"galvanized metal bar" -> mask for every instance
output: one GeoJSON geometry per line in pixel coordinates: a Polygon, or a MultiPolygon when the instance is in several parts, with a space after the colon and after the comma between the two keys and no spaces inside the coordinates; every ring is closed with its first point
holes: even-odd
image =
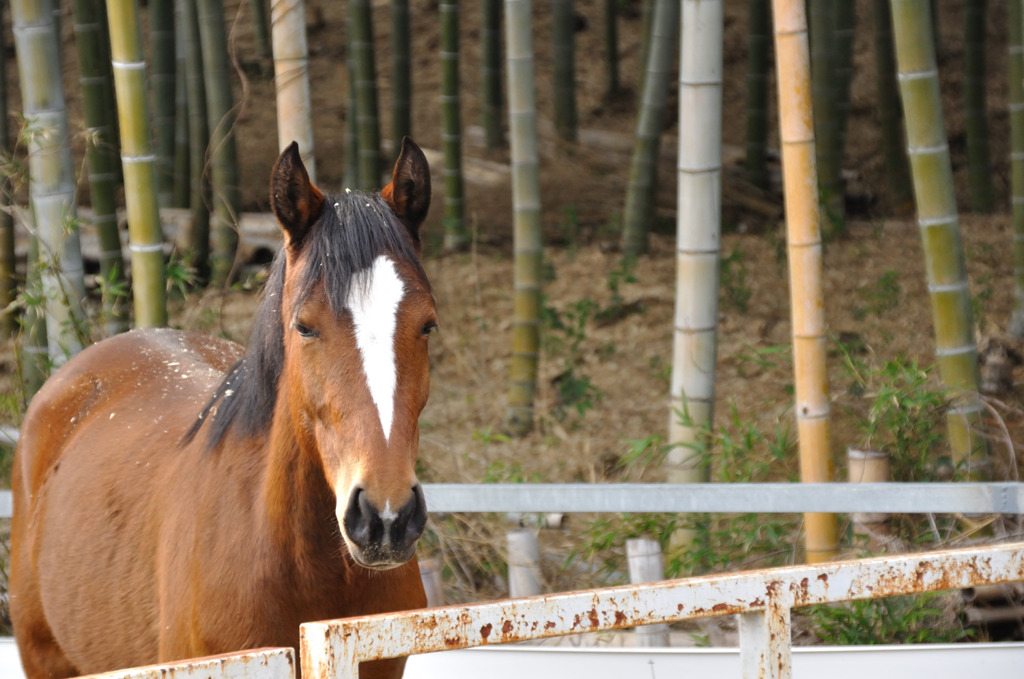
{"type": "Polygon", "coordinates": [[[791,640],[791,611],[789,602],[784,604],[773,597],[764,610],[738,614],[739,623],[741,679],[789,679],[792,675],[791,640]]]}
{"type": "Polygon", "coordinates": [[[98,674],[89,675],[79,679],[210,679],[214,677],[218,679],[295,679],[295,666],[292,648],[265,648],[234,654],[219,655],[182,661],[121,670],[98,674]]]}
{"type": "MultiPolygon", "coordinates": [[[[795,513],[814,512],[837,513],[869,512],[874,513],[1024,514],[1024,483],[824,483],[820,484],[782,483],[606,484],[423,484],[428,510],[432,513],[468,512],[518,512],[522,513],[573,512],[758,513],[795,513]]],[[[0,491],[0,518],[9,518],[12,506],[11,491],[0,491]]]]}
{"type": "Polygon", "coordinates": [[[433,513],[458,512],[641,512],[801,513],[806,512],[847,513],[855,512],[910,513],[1024,514],[1024,483],[698,483],[676,484],[581,484],[424,484],[424,491],[428,510],[433,513]]]}
{"type": "MultiPolygon", "coordinates": [[[[308,679],[330,679],[354,675],[338,674],[342,660],[347,668],[356,662],[430,652],[707,617],[762,611],[771,606],[782,608],[903,594],[1024,580],[1024,542],[1005,545],[771,569],[483,603],[303,624],[302,641],[303,675],[308,679]]],[[[785,620],[766,623],[769,630],[781,630],[785,620]]]]}

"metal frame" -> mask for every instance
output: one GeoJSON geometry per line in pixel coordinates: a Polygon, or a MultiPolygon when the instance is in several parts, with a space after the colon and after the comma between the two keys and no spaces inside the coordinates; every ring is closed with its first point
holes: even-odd
{"type": "Polygon", "coordinates": [[[292,648],[264,648],[237,654],[228,654],[195,659],[173,663],[167,663],[86,676],[79,679],[295,679],[295,666],[292,648]]]}
{"type": "Polygon", "coordinates": [[[1008,582],[1024,579],[1024,542],[1007,545],[762,570],[501,601],[302,624],[301,671],[306,679],[357,679],[360,662],[407,655],[709,617],[739,614],[742,676],[746,679],[788,679],[791,675],[791,611],[793,607],[1008,582]]]}

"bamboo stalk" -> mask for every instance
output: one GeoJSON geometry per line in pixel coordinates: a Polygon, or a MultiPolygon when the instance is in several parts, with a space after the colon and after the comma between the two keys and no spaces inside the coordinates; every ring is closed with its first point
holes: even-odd
{"type": "Polygon", "coordinates": [[[459,81],[459,26],[458,0],[441,0],[440,6],[441,18],[441,83],[442,141],[444,160],[444,248],[449,251],[459,250],[465,247],[468,241],[464,224],[464,195],[462,169],[459,81]]]}
{"type": "Polygon", "coordinates": [[[720,248],[722,143],[723,0],[683,0],[679,90],[678,191],[677,230],[677,272],[669,432],[670,449],[666,462],[667,480],[674,483],[707,481],[709,470],[694,449],[713,425],[716,362],[720,248]]]}
{"type": "Polygon", "coordinates": [[[746,141],[745,167],[748,180],[755,186],[764,189],[768,187],[769,181],[767,163],[767,135],[768,131],[767,116],[769,90],[768,83],[768,72],[770,61],[771,37],[771,11],[770,0],[748,0],[748,65],[746,79],[747,88],[745,141],[746,141]]]}
{"type": "Polygon", "coordinates": [[[409,0],[391,0],[392,29],[391,33],[392,107],[392,142],[393,154],[396,160],[401,150],[403,137],[412,136],[411,103],[412,99],[410,47],[411,43],[410,13],[409,0]]]}
{"type": "Polygon", "coordinates": [[[149,17],[151,68],[150,82],[152,101],[157,196],[160,207],[171,207],[174,197],[174,166],[176,89],[175,80],[176,60],[173,0],[149,0],[149,17]]]}
{"type": "Polygon", "coordinates": [[[40,267],[49,360],[54,365],[60,365],[71,355],[81,350],[84,329],[81,302],[84,297],[84,277],[76,212],[74,179],[61,70],[58,37],[53,19],[53,6],[49,0],[17,0],[10,3],[23,107],[27,128],[30,181],[29,195],[39,246],[39,257],[35,264],[40,267]]]}
{"type": "Polygon", "coordinates": [[[358,108],[356,91],[357,73],[356,67],[357,57],[354,37],[353,18],[352,12],[347,12],[345,21],[346,33],[348,40],[346,66],[347,86],[346,95],[347,101],[345,121],[345,137],[344,182],[347,187],[359,187],[360,183],[359,174],[360,168],[358,108]]]}
{"type": "Polygon", "coordinates": [[[305,16],[305,0],[271,0],[272,34],[278,126],[278,146],[282,151],[293,141],[298,143],[300,156],[312,182],[316,183],[316,174],[309,76],[308,49],[305,16]]]}
{"type": "MultiPolygon", "coordinates": [[[[780,137],[783,165],[791,296],[796,408],[799,443],[801,478],[803,482],[830,482],[832,478],[824,308],[822,276],[822,249],[815,147],[815,131],[810,92],[810,65],[804,0],[772,0],[777,64],[780,137]]],[[[806,556],[809,564],[832,559],[839,549],[836,517],[830,514],[808,513],[804,515],[806,556]]]]}
{"type": "Polygon", "coordinates": [[[100,244],[99,265],[103,281],[102,298],[106,335],[113,335],[128,329],[128,301],[118,292],[125,287],[126,279],[116,212],[116,194],[118,181],[116,147],[112,140],[116,133],[113,121],[115,112],[107,106],[106,93],[110,86],[110,62],[106,58],[108,50],[102,43],[109,45],[105,24],[99,23],[103,18],[98,11],[99,2],[95,0],[76,0],[73,4],[74,26],[78,56],[83,115],[89,140],[86,150],[93,220],[100,244]]]}
{"type": "Polygon", "coordinates": [[[605,97],[610,102],[621,94],[620,71],[620,53],[618,43],[618,0],[604,0],[603,9],[605,36],[605,78],[606,88],[605,97]]]}
{"type": "Polygon", "coordinates": [[[351,48],[354,59],[355,78],[354,83],[356,124],[358,132],[358,154],[359,168],[358,189],[373,190],[379,188],[382,175],[375,61],[373,43],[372,8],[369,0],[348,0],[351,24],[351,48]]]}
{"type": "Polygon", "coordinates": [[[985,454],[987,444],[978,433],[983,408],[978,393],[978,362],[968,284],[961,241],[951,166],[942,113],[929,0],[893,0],[891,4],[900,86],[905,113],[907,140],[933,318],[937,359],[943,383],[955,393],[955,400],[947,415],[953,464],[979,462],[971,456],[985,454]]]}
{"type": "MultiPolygon", "coordinates": [[[[24,333],[20,353],[21,382],[26,405],[46,380],[49,370],[49,365],[45,311],[40,304],[27,304],[24,315],[24,333]]],[[[43,300],[42,269],[38,266],[28,266],[26,274],[25,293],[29,300],[43,300]]],[[[39,239],[33,235],[30,239],[27,261],[33,263],[39,261],[39,239]]]]}
{"type": "Polygon", "coordinates": [[[651,226],[654,219],[654,201],[660,140],[663,127],[679,28],[679,3],[675,0],[655,0],[646,75],[643,80],[643,93],[637,121],[634,146],[623,216],[623,255],[628,258],[647,251],[651,226]]]}
{"type": "Polygon", "coordinates": [[[207,124],[210,131],[209,158],[213,207],[211,214],[211,279],[214,285],[223,286],[229,283],[234,271],[238,239],[238,216],[240,212],[240,197],[236,141],[234,130],[236,118],[228,60],[227,41],[222,0],[197,0],[197,13],[202,51],[207,107],[207,124]]]}
{"type": "Polygon", "coordinates": [[[187,94],[189,105],[189,124],[190,200],[189,205],[192,216],[192,230],[187,240],[190,249],[191,264],[201,282],[208,282],[210,272],[210,190],[207,160],[209,133],[205,83],[203,77],[203,61],[195,0],[177,0],[177,8],[184,37],[184,50],[187,94]]]}
{"type": "Polygon", "coordinates": [[[108,17],[114,78],[120,124],[121,148],[132,267],[133,297],[136,327],[159,327],[167,324],[162,230],[160,226],[156,193],[154,159],[152,152],[145,69],[137,0],[108,0],[108,17]]]}
{"type": "Polygon", "coordinates": [[[503,147],[505,142],[504,136],[503,121],[501,58],[501,22],[502,0],[482,0],[483,22],[481,37],[482,44],[481,75],[482,96],[481,107],[481,124],[484,129],[488,149],[497,149],[503,147]]]}
{"type": "Polygon", "coordinates": [[[1008,66],[1009,84],[1009,111],[1011,134],[1011,206],[1013,231],[1014,303],[1008,331],[1017,338],[1024,337],[1024,0],[1009,0],[1009,62],[1008,66]]]}
{"type": "Polygon", "coordinates": [[[273,53],[270,23],[268,15],[268,0],[251,0],[250,5],[252,13],[253,30],[258,54],[263,59],[271,58],[273,53]]]}
{"type": "Polygon", "coordinates": [[[173,206],[179,208],[187,208],[190,203],[190,193],[191,185],[190,164],[191,160],[189,136],[190,116],[188,101],[187,69],[185,36],[180,13],[180,0],[175,0],[175,48],[176,52],[175,93],[176,100],[175,121],[174,186],[173,206]]]}
{"type": "Polygon", "coordinates": [[[842,190],[842,162],[844,157],[850,106],[857,18],[856,11],[856,3],[839,1],[835,7],[835,42],[834,63],[835,83],[834,87],[836,123],[835,130],[837,137],[834,143],[840,170],[840,186],[842,190]]]}
{"type": "Polygon", "coordinates": [[[836,77],[835,20],[836,3],[844,0],[809,0],[810,24],[811,75],[814,121],[814,134],[820,195],[829,225],[835,231],[841,230],[843,219],[843,193],[841,177],[841,150],[837,145],[839,135],[835,81],[836,77]]]}
{"type": "Polygon", "coordinates": [[[510,382],[504,428],[520,436],[531,430],[538,371],[542,280],[541,275],[542,252],[535,87],[531,11],[531,0],[505,0],[508,92],[514,222],[514,309],[510,382]]]}
{"type": "Polygon", "coordinates": [[[874,47],[879,121],[887,181],[885,183],[890,207],[900,211],[910,206],[913,199],[909,164],[905,149],[902,121],[902,113],[899,96],[889,0],[874,0],[873,5],[875,24],[874,47]]]}
{"type": "MultiPolygon", "coordinates": [[[[11,306],[17,296],[17,279],[14,225],[12,210],[13,205],[10,176],[8,171],[0,172],[0,336],[7,337],[14,335],[18,327],[17,318],[11,306]]],[[[12,149],[9,131],[6,68],[6,50],[0,53],[0,162],[7,165],[12,149]]],[[[0,35],[6,35],[3,12],[0,12],[0,35]]]]}
{"type": "Polygon", "coordinates": [[[552,20],[552,37],[553,47],[552,51],[554,90],[554,121],[556,133],[562,141],[575,142],[577,138],[577,117],[575,71],[575,17],[572,0],[552,0],[551,4],[552,20]]]}
{"type": "Polygon", "coordinates": [[[964,61],[964,90],[963,94],[971,211],[979,213],[992,213],[994,200],[993,196],[992,169],[989,148],[989,131],[987,118],[986,89],[986,60],[985,56],[987,0],[972,0],[964,5],[965,18],[964,61]]]}

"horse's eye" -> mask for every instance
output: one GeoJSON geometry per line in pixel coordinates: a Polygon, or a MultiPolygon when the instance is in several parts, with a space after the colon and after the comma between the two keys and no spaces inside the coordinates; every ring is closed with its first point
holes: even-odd
{"type": "Polygon", "coordinates": [[[319,333],[314,329],[302,324],[296,321],[293,325],[294,329],[298,332],[301,337],[309,339],[318,337],[319,333]]]}
{"type": "Polygon", "coordinates": [[[438,325],[436,321],[428,321],[423,327],[421,331],[421,336],[427,336],[431,335],[434,331],[438,329],[438,325]]]}

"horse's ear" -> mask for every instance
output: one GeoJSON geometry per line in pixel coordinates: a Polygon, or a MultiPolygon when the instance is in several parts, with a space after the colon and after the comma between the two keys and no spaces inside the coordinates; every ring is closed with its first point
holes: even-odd
{"type": "Polygon", "coordinates": [[[292,142],[281,154],[274,166],[271,177],[270,198],[271,208],[285,233],[286,243],[289,247],[296,247],[302,242],[312,225],[321,215],[324,203],[324,197],[321,191],[310,181],[308,173],[301,159],[297,142],[292,142]]]}
{"type": "Polygon", "coordinates": [[[394,167],[392,180],[381,192],[382,197],[386,200],[408,230],[416,246],[420,247],[419,230],[428,212],[431,199],[431,181],[429,167],[425,156],[420,148],[408,137],[402,139],[402,149],[394,167]]]}

